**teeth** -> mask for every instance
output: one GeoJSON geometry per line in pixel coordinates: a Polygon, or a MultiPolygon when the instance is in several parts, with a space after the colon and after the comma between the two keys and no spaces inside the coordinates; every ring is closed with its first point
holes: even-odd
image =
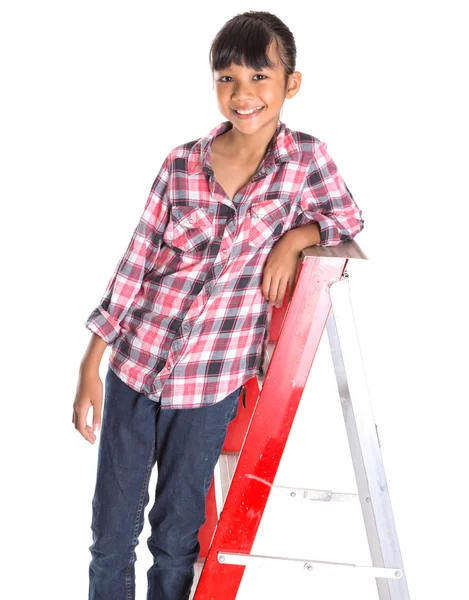
{"type": "Polygon", "coordinates": [[[235,110],[240,114],[251,114],[255,112],[260,110],[260,109],[264,107],[259,107],[257,108],[245,111],[239,110],[235,110]]]}

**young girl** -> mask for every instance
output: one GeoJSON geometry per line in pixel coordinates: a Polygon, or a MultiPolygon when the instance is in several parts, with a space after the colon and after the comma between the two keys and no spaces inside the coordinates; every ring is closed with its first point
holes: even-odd
{"type": "Polygon", "coordinates": [[[154,505],[148,515],[152,533],[146,542],[155,560],[148,572],[148,600],[188,600],[199,553],[198,531],[205,521],[205,500],[229,424],[236,417],[241,387],[260,371],[269,323],[269,304],[281,306],[288,286],[290,297],[302,248],[315,244],[334,245],[353,238],[364,226],[362,215],[322,141],[308,134],[290,130],[279,118],[283,103],[298,93],[302,75],[295,70],[296,48],[292,33],[274,14],[253,11],[238,15],[227,22],[213,41],[210,56],[219,109],[226,119],[203,138],[182,144],[169,152],[153,184],[143,214],[99,304],[85,322],[93,335],[81,363],[73,414],[74,426],[92,444],[101,423],[102,391],[98,367],[107,344],[112,346],[107,373],[95,492],[93,499],[89,600],[134,600],[136,547],[143,525],[144,510],[149,500],[148,484],[154,463],[158,463],[154,505]],[[85,421],[92,406],[93,429],[85,421]]]}

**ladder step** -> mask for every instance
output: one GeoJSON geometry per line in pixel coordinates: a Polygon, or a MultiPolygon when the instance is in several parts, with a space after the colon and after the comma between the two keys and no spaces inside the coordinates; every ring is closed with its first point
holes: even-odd
{"type": "Polygon", "coordinates": [[[275,496],[284,496],[300,500],[331,501],[345,502],[358,501],[359,497],[358,494],[348,493],[333,492],[329,490],[294,488],[286,486],[277,486],[272,486],[271,494],[275,496]]]}
{"type": "MultiPolygon", "coordinates": [[[[282,486],[272,485],[257,476],[251,475],[250,477],[264,483],[272,488],[270,494],[274,496],[288,497],[297,500],[331,501],[344,502],[358,501],[359,497],[357,493],[352,493],[334,492],[330,490],[300,488],[288,486],[282,486]]],[[[219,458],[217,468],[219,472],[219,480],[216,481],[216,489],[218,512],[220,513],[225,501],[237,464],[239,453],[228,453],[222,452],[219,458]]]]}
{"type": "Polygon", "coordinates": [[[403,575],[402,571],[397,568],[391,568],[377,567],[347,563],[279,557],[236,553],[218,552],[218,561],[223,564],[240,565],[259,567],[263,567],[293,571],[319,572],[330,573],[334,575],[340,571],[349,573],[353,575],[375,578],[400,579],[403,575]]]}
{"type": "Polygon", "coordinates": [[[221,485],[222,499],[223,505],[234,474],[240,452],[234,453],[228,453],[222,452],[219,458],[220,479],[221,485]]]}

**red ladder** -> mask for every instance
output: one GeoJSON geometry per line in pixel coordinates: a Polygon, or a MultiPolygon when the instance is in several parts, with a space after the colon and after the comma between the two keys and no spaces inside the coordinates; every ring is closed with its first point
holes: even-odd
{"type": "MultiPolygon", "coordinates": [[[[380,600],[408,600],[409,596],[380,449],[360,353],[349,295],[347,265],[349,259],[367,259],[358,244],[353,240],[330,247],[312,246],[302,251],[294,292],[290,302],[272,311],[262,377],[254,377],[245,384],[237,416],[230,424],[220,459],[207,496],[206,522],[199,532],[201,548],[191,596],[195,600],[235,600],[246,565],[273,566],[277,575],[285,565],[313,573],[317,570],[352,570],[375,577],[380,600]],[[362,511],[373,565],[369,566],[251,555],[251,551],[295,417],[323,332],[327,326],[328,334],[362,511]]],[[[324,490],[299,490],[291,488],[291,494],[300,492],[310,500],[337,500],[346,495],[324,490]]]]}

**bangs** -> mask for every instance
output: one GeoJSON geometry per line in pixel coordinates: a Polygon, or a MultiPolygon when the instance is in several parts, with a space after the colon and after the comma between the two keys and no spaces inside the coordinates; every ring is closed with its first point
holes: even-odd
{"type": "MultiPolygon", "coordinates": [[[[210,65],[213,72],[228,68],[233,62],[238,66],[244,65],[254,70],[260,70],[267,67],[274,70],[275,66],[268,57],[267,52],[269,45],[273,42],[278,49],[277,40],[261,20],[247,19],[243,22],[236,22],[224,28],[214,40],[210,54],[210,65]]],[[[279,52],[280,62],[281,57],[279,52]]]]}

